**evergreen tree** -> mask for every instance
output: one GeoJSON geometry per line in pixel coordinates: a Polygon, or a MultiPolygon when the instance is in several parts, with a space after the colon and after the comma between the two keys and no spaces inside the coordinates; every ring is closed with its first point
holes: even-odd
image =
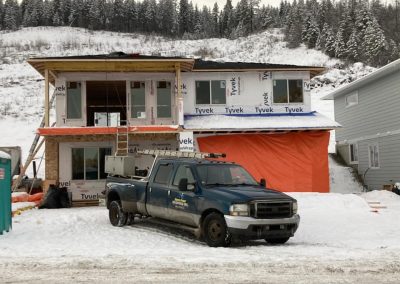
{"type": "MultiPolygon", "coordinates": [[[[113,0],[112,7],[112,8],[111,29],[114,31],[122,31],[124,27],[124,15],[125,13],[123,0],[113,0]]],[[[147,12],[146,10],[145,13],[147,12]]]]}
{"type": "Polygon", "coordinates": [[[4,9],[3,0],[0,0],[0,29],[1,31],[4,27],[4,9]]]}
{"type": "Polygon", "coordinates": [[[43,3],[42,23],[42,25],[48,26],[52,25],[53,6],[49,0],[45,0],[43,3]]]}
{"type": "Polygon", "coordinates": [[[62,14],[63,14],[60,10],[60,0],[53,0],[52,5],[53,6],[52,9],[53,13],[52,22],[54,26],[60,26],[64,25],[62,14]]]}
{"type": "Polygon", "coordinates": [[[306,44],[308,48],[315,48],[320,32],[317,24],[315,19],[313,15],[309,14],[305,22],[302,32],[302,41],[306,44]]]}
{"type": "Polygon", "coordinates": [[[188,0],[180,0],[179,9],[179,33],[181,36],[185,33],[189,32],[190,30],[190,26],[189,28],[190,22],[190,16],[188,0]]]}
{"type": "Polygon", "coordinates": [[[19,7],[17,1],[18,0],[6,0],[4,6],[4,28],[7,30],[15,30],[18,28],[19,24],[19,7]]]}
{"type": "Polygon", "coordinates": [[[339,28],[336,34],[335,47],[335,56],[338,58],[345,58],[347,55],[347,48],[346,43],[344,37],[344,31],[343,27],[339,27],[339,28]]]}
{"type": "Polygon", "coordinates": [[[385,64],[388,62],[384,62],[380,57],[380,55],[384,54],[387,46],[386,39],[384,34],[378,23],[374,17],[368,25],[365,32],[364,39],[365,56],[368,64],[377,65],[385,64]]]}
{"type": "Polygon", "coordinates": [[[297,4],[296,0],[294,0],[292,8],[291,8],[288,16],[287,25],[285,29],[285,40],[286,38],[288,48],[295,48],[299,46],[301,44],[302,40],[302,22],[301,13],[303,9],[302,5],[301,4],[297,4]]]}
{"type": "Polygon", "coordinates": [[[214,37],[218,37],[221,35],[220,30],[219,12],[219,8],[217,3],[216,1],[213,7],[212,14],[212,20],[213,28],[211,36],[214,37]]]}
{"type": "Polygon", "coordinates": [[[233,16],[234,18],[233,12],[233,8],[231,0],[227,0],[227,1],[221,14],[221,34],[222,36],[227,38],[230,37],[231,34],[233,29],[233,23],[234,21],[233,16]]]}
{"type": "Polygon", "coordinates": [[[334,57],[336,52],[336,48],[335,50],[336,45],[335,36],[331,27],[329,27],[325,33],[326,33],[325,46],[324,50],[326,54],[330,56],[330,57],[334,57]]]}
{"type": "Polygon", "coordinates": [[[354,28],[346,45],[347,45],[347,57],[349,61],[355,62],[359,60],[360,59],[359,50],[359,39],[357,34],[357,30],[354,28]]]}

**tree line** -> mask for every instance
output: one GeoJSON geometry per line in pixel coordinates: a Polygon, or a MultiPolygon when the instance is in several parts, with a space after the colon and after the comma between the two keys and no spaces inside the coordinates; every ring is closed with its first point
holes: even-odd
{"type": "Polygon", "coordinates": [[[215,3],[212,8],[206,6],[200,7],[187,0],[47,0],[0,0],[0,30],[14,30],[24,27],[47,26],[66,26],[79,27],[95,30],[105,30],[121,32],[135,32],[160,35],[173,38],[198,39],[215,37],[220,38],[237,38],[272,28],[282,28],[289,48],[297,48],[301,43],[310,48],[316,48],[331,56],[351,62],[362,61],[375,66],[383,65],[400,57],[400,0],[385,5],[379,0],[307,0],[281,1],[279,8],[261,4],[259,0],[239,0],[235,7],[230,0],[221,8],[215,3]]]}

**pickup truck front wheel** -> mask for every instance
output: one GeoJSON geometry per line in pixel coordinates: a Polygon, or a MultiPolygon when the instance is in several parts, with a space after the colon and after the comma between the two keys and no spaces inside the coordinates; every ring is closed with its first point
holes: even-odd
{"type": "Polygon", "coordinates": [[[127,213],[123,212],[120,202],[115,200],[116,201],[112,201],[109,206],[109,217],[110,223],[114,226],[121,227],[125,225],[127,220],[127,213]]]}
{"type": "Polygon", "coordinates": [[[205,217],[203,224],[203,234],[205,242],[211,247],[225,247],[230,245],[231,237],[228,231],[227,226],[225,220],[223,216],[217,213],[211,213],[205,217]]]}

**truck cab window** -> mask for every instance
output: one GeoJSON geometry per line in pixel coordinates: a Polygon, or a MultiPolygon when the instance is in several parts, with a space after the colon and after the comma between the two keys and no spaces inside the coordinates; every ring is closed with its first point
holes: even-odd
{"type": "Polygon", "coordinates": [[[171,175],[173,168],[173,164],[160,164],[158,170],[154,179],[154,182],[160,184],[168,184],[169,178],[171,175]]]}
{"type": "Polygon", "coordinates": [[[180,165],[176,173],[174,178],[173,183],[174,186],[178,186],[181,179],[187,178],[188,182],[188,184],[193,184],[195,181],[194,177],[191,170],[188,166],[182,165],[180,165]]]}

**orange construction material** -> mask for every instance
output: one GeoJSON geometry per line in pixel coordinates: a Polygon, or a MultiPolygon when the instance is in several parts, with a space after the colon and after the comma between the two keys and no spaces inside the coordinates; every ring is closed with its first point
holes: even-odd
{"type": "Polygon", "coordinates": [[[329,178],[328,157],[329,131],[315,131],[313,132],[291,132],[284,134],[243,134],[201,137],[197,138],[200,151],[226,153],[228,157],[223,160],[235,162],[243,166],[258,180],[264,177],[267,181],[267,186],[284,192],[329,192],[329,178]]]}
{"type": "Polygon", "coordinates": [[[16,196],[12,196],[12,203],[23,202],[28,202],[29,196],[29,194],[27,193],[22,193],[16,196]]]}
{"type": "Polygon", "coordinates": [[[28,200],[30,202],[32,202],[41,201],[41,200],[43,197],[43,192],[41,192],[31,195],[29,195],[28,200]]]}

